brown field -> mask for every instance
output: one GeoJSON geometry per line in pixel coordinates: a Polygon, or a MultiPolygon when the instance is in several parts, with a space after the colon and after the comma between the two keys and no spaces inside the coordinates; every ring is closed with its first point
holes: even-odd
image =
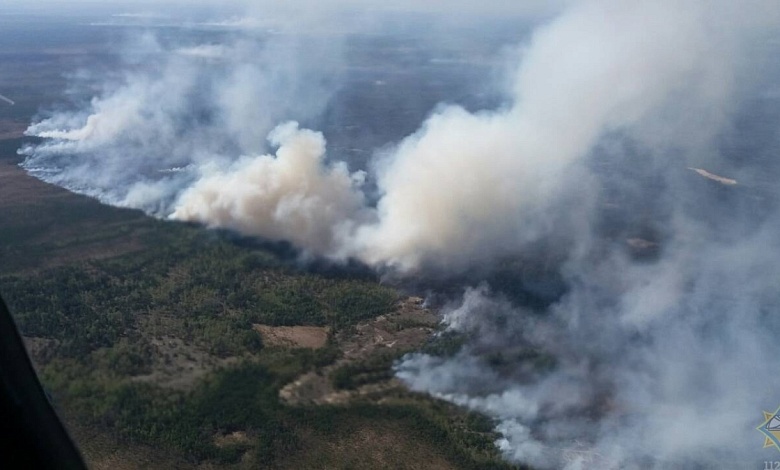
{"type": "Polygon", "coordinates": [[[20,205],[30,206],[48,201],[54,198],[66,198],[72,194],[55,186],[46,184],[29,175],[17,165],[9,163],[0,163],[0,209],[17,207],[20,205]]]}
{"type": "Polygon", "coordinates": [[[31,270],[62,265],[82,260],[110,258],[143,249],[139,236],[149,230],[148,222],[140,211],[115,211],[120,213],[103,217],[106,207],[92,199],[43,182],[29,175],[22,168],[6,160],[0,162],[0,226],[6,227],[0,247],[0,263],[4,269],[14,266],[18,269],[27,264],[31,270]],[[42,258],[35,254],[44,251],[46,255],[42,258]]]}
{"type": "Polygon", "coordinates": [[[302,348],[319,349],[323,347],[327,344],[329,329],[326,327],[304,326],[281,326],[275,327],[266,325],[256,324],[252,326],[262,337],[265,345],[297,348],[302,348]]]}
{"type": "Polygon", "coordinates": [[[0,119],[0,140],[11,139],[22,137],[24,132],[27,128],[27,124],[22,122],[10,120],[4,120],[0,119]]]}

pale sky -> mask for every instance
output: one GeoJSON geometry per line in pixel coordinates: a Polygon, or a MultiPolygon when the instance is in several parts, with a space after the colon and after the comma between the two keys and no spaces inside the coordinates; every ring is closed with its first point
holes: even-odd
{"type": "Polygon", "coordinates": [[[3,0],[0,13],[14,11],[50,12],[53,10],[77,13],[130,12],[144,12],[165,11],[174,6],[179,13],[184,6],[194,9],[204,9],[218,11],[257,11],[294,8],[299,9],[336,10],[341,8],[365,11],[398,11],[443,12],[450,14],[459,12],[468,13],[482,12],[487,13],[509,13],[515,15],[541,15],[553,13],[573,0],[424,0],[393,0],[389,1],[371,0],[289,0],[282,2],[271,0],[166,0],[162,2],[155,0],[124,0],[113,2],[94,0],[45,0],[34,2],[27,0],[3,0]]]}

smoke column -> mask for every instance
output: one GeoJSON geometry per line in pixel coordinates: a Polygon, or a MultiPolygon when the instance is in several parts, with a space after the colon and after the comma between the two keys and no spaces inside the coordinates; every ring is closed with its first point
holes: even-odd
{"type": "MultiPolygon", "coordinates": [[[[376,156],[368,173],[351,171],[334,155],[327,155],[323,135],[282,121],[297,117],[286,99],[273,102],[276,81],[258,90],[250,85],[256,76],[267,76],[260,66],[245,71],[241,43],[170,50],[151,42],[152,53],[164,56],[155,72],[129,76],[78,112],[55,114],[31,125],[27,133],[47,139],[42,144],[25,148],[25,167],[36,176],[95,196],[108,203],[141,208],[158,216],[229,228],[260,237],[290,240],[307,253],[338,259],[353,257],[406,279],[472,271],[484,273],[545,247],[556,261],[536,271],[552,271],[562,285],[542,306],[525,304],[486,281],[469,285],[443,309],[447,334],[461,335],[465,345],[451,358],[412,353],[397,365],[397,374],[408,386],[490,415],[503,437],[496,443],[508,459],[544,468],[754,468],[768,458],[756,429],[763,412],[780,406],[777,345],[780,268],[778,193],[780,134],[775,130],[751,134],[760,121],[780,123],[773,109],[777,83],[755,77],[780,72],[771,68],[780,7],[770,1],[590,1],[569,2],[561,13],[538,28],[517,55],[503,107],[474,113],[455,105],[440,105],[416,132],[376,156]],[[268,100],[273,123],[243,106],[247,89],[268,100]],[[224,60],[230,58],[224,73],[199,79],[202,61],[224,60]],[[366,178],[375,182],[379,196],[369,204],[362,188],[366,178]],[[271,154],[258,140],[270,132],[271,154]]],[[[516,291],[538,281],[529,267],[516,291]]],[[[306,87],[282,88],[291,100],[306,87]]],[[[282,78],[299,77],[299,71],[282,68],[282,78]]]]}

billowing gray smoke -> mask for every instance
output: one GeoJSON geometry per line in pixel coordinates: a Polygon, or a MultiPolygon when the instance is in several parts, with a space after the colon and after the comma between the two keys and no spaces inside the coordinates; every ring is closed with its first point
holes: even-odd
{"type": "MultiPolygon", "coordinates": [[[[768,148],[744,143],[725,151],[723,130],[734,139],[747,139],[729,125],[750,129],[765,118],[766,90],[746,92],[736,78],[755,73],[744,46],[764,48],[755,13],[768,14],[756,3],[734,11],[714,2],[592,2],[576,5],[535,35],[521,66],[515,113],[532,112],[533,136],[543,139],[531,171],[546,171],[539,179],[559,181],[550,170],[571,171],[573,161],[588,161],[592,180],[582,179],[578,186],[593,186],[594,206],[586,199],[580,206],[550,204],[569,188],[532,192],[532,209],[586,211],[589,216],[569,219],[578,234],[560,271],[567,291],[543,312],[516,304],[482,284],[471,289],[444,311],[447,329],[463,335],[467,342],[453,358],[413,354],[398,365],[398,376],[412,387],[496,417],[502,437],[497,443],[508,458],[543,468],[591,469],[660,468],[758,468],[776,455],[772,449],[762,451],[763,437],[755,429],[762,421],[761,410],[775,410],[780,403],[780,380],[770,373],[780,366],[775,346],[780,304],[780,246],[776,235],[780,227],[776,188],[760,184],[767,174],[777,176],[777,132],[770,139],[750,133],[768,148]],[[740,176],[727,179],[706,171],[689,172],[687,163],[717,166],[740,176]],[[617,212],[623,219],[647,219],[620,232],[609,215],[617,212]],[[651,240],[630,237],[632,231],[654,234],[651,240]],[[538,74],[539,88],[528,88],[528,77],[538,74]],[[735,98],[760,95],[744,105],[735,98]],[[607,236],[611,230],[626,237],[607,236]]],[[[480,213],[492,221],[490,210],[505,204],[527,204],[526,200],[501,201],[498,197],[480,213]]],[[[518,234],[555,226],[531,221],[530,226],[516,228],[518,234]]],[[[504,223],[528,220],[524,211],[504,223]]],[[[527,197],[522,186],[508,195],[527,197]]],[[[511,126],[522,137],[521,120],[511,126]]],[[[515,152],[524,148],[522,141],[511,147],[515,152]]],[[[513,235],[503,244],[523,241],[513,235]]],[[[488,152],[485,163],[500,152],[488,152]]],[[[513,172],[513,181],[525,182],[513,172]]]]}
{"type": "Polygon", "coordinates": [[[26,134],[46,138],[45,143],[21,150],[29,156],[22,165],[41,179],[99,198],[105,203],[142,209],[158,216],[168,216],[177,197],[208,168],[230,166],[238,155],[260,154],[266,149],[265,137],[282,119],[307,119],[322,113],[340,71],[340,39],[325,42],[302,40],[287,34],[270,34],[260,31],[250,34],[225,34],[213,38],[217,43],[190,43],[162,42],[148,32],[127,45],[123,58],[125,66],[120,73],[98,82],[102,90],[86,106],[75,111],[55,112],[29,127],[26,134]]]}
{"type": "Polygon", "coordinates": [[[764,411],[780,406],[777,345],[780,272],[780,216],[776,191],[778,133],[764,123],[780,124],[772,110],[777,85],[754,77],[775,73],[766,53],[773,50],[780,9],[773,1],[572,1],[560,15],[538,28],[519,54],[505,106],[473,114],[458,106],[440,107],[416,132],[377,157],[369,173],[351,172],[333,155],[326,159],[323,135],[287,123],[270,132],[276,155],[266,154],[257,139],[274,127],[258,116],[286,119],[298,117],[285,105],[243,108],[246,84],[267,72],[231,68],[202,84],[195,62],[237,53],[235,43],[168,52],[157,74],[130,77],[92,102],[86,112],[57,114],[31,126],[28,132],[48,139],[27,149],[26,168],[50,181],[97,195],[106,202],[142,208],[160,216],[201,222],[270,238],[291,240],[305,251],[338,259],[353,257],[403,275],[462,271],[525,255],[541,245],[555,251],[558,262],[546,267],[564,282],[563,294],[549,298],[542,309],[479,283],[445,309],[445,325],[466,341],[455,357],[412,354],[398,365],[398,376],[410,386],[493,416],[503,437],[498,443],[508,459],[547,468],[751,468],[774,455],[762,451],[763,438],[755,429],[764,411]],[[208,90],[205,115],[222,117],[200,122],[187,97],[195,90],[208,90]],[[375,205],[367,204],[361,187],[366,176],[374,181],[380,193],[375,205]]]}

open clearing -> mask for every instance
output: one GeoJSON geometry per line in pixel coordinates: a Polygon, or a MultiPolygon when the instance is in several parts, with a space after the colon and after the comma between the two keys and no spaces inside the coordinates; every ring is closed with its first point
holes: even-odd
{"type": "Polygon", "coordinates": [[[253,327],[262,337],[264,344],[271,346],[276,346],[296,348],[304,348],[319,349],[324,347],[327,343],[329,333],[330,329],[326,327],[306,326],[273,326],[258,324],[254,324],[253,327]]]}

